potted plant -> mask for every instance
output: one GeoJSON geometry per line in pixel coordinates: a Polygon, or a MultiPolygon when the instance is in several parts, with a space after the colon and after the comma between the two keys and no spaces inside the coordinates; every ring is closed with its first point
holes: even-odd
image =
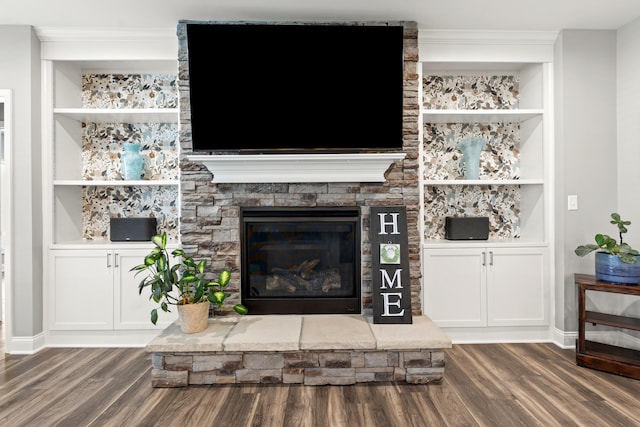
{"type": "MultiPolygon", "coordinates": [[[[169,305],[177,305],[182,332],[193,333],[202,331],[207,328],[209,307],[210,303],[223,307],[225,299],[231,295],[223,291],[230,279],[230,271],[225,269],[219,273],[217,280],[213,281],[207,280],[206,265],[206,259],[196,262],[181,249],[172,250],[171,257],[166,247],[167,243],[166,232],[152,237],[155,248],[144,258],[144,263],[132,268],[136,275],[143,273],[147,273],[138,285],[140,295],[145,287],[150,287],[151,294],[149,298],[158,303],[163,311],[169,312],[169,305]],[[171,259],[176,260],[172,266],[171,259]]],[[[242,315],[247,313],[247,308],[240,303],[232,307],[238,313],[242,315]]],[[[156,324],[158,317],[158,309],[154,307],[151,311],[151,323],[156,324]]]]}
{"type": "Polygon", "coordinates": [[[584,256],[596,250],[596,278],[598,279],[615,283],[632,284],[640,283],[640,262],[638,262],[638,256],[639,252],[623,241],[623,234],[628,232],[627,226],[632,223],[629,221],[623,221],[618,213],[612,213],[610,223],[616,225],[618,229],[619,238],[619,242],[614,238],[605,234],[595,234],[595,244],[580,245],[575,249],[575,253],[579,256],[584,256]]]}

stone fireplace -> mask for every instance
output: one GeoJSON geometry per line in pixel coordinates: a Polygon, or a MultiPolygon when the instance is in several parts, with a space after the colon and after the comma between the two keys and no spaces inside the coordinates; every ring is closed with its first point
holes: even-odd
{"type": "MultiPolygon", "coordinates": [[[[178,82],[180,93],[181,242],[186,251],[195,257],[208,259],[212,273],[228,267],[232,272],[232,280],[228,290],[231,294],[230,305],[243,301],[251,302],[253,281],[251,276],[258,268],[243,252],[242,237],[245,232],[245,214],[259,209],[263,211],[297,212],[301,210],[333,209],[358,212],[357,229],[353,230],[354,242],[354,262],[337,263],[317,274],[328,276],[338,274],[340,285],[330,280],[328,286],[335,286],[335,294],[346,293],[342,287],[342,270],[353,264],[355,270],[344,275],[356,286],[345,299],[354,299],[343,312],[370,313],[372,306],[372,291],[371,250],[369,240],[369,207],[374,206],[406,206],[408,226],[412,311],[415,315],[423,314],[420,303],[421,285],[420,244],[419,227],[420,215],[418,163],[419,141],[419,99],[417,65],[418,56],[417,25],[413,22],[403,22],[404,36],[403,158],[391,162],[380,182],[360,181],[351,173],[349,180],[318,182],[317,177],[307,183],[298,178],[273,180],[263,179],[259,182],[235,180],[217,181],[215,172],[211,172],[203,162],[194,160],[190,131],[189,80],[185,25],[178,24],[179,56],[178,82]]],[[[272,266],[278,269],[300,268],[303,262],[315,262],[315,257],[310,259],[305,255],[299,260],[293,260],[288,267],[272,266]]],[[[273,288],[275,278],[264,277],[259,279],[259,291],[266,290],[268,281],[273,288]]],[[[213,153],[220,158],[238,153],[213,153]]],[[[326,160],[326,170],[333,170],[332,161],[326,160]]],[[[295,234],[296,220],[287,225],[295,234]]],[[[333,236],[321,244],[332,245],[333,236]]],[[[292,249],[285,256],[292,256],[296,251],[292,249]]],[[[287,244],[301,244],[293,239],[287,244]]],[[[251,178],[251,170],[246,170],[246,175],[251,178]]],[[[284,297],[278,294],[275,299],[284,297]]]]}

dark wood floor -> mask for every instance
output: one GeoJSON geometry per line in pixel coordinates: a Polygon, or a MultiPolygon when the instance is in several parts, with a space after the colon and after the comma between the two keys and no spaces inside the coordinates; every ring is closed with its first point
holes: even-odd
{"type": "Polygon", "coordinates": [[[445,379],[442,385],[362,384],[351,386],[249,385],[201,386],[177,389],[153,389],[150,385],[150,356],[141,349],[46,349],[29,356],[6,355],[0,362],[0,426],[262,426],[522,426],[640,426],[640,381],[578,367],[574,364],[574,350],[562,350],[551,344],[488,344],[484,345],[456,345],[446,353],[445,379]]]}

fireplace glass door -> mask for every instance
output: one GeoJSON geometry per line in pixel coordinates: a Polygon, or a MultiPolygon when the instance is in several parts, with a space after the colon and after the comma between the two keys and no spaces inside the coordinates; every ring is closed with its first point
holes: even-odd
{"type": "Polygon", "coordinates": [[[300,208],[256,209],[244,208],[242,214],[242,300],[252,314],[297,314],[360,313],[360,217],[358,209],[326,208],[300,208]]]}

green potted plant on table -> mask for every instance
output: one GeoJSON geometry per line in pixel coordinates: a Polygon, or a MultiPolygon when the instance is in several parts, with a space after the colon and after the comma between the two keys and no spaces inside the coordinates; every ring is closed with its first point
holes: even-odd
{"type": "Polygon", "coordinates": [[[639,252],[623,241],[623,234],[628,232],[627,226],[632,223],[629,221],[623,221],[618,213],[612,213],[610,223],[617,226],[619,237],[619,242],[614,238],[605,234],[595,234],[595,244],[580,245],[575,250],[576,255],[580,256],[584,256],[596,250],[595,270],[597,279],[615,283],[628,284],[636,284],[640,283],[640,262],[638,262],[638,256],[639,252]]]}
{"type": "MultiPolygon", "coordinates": [[[[207,280],[206,265],[206,259],[196,262],[181,249],[172,250],[170,257],[167,247],[167,232],[151,237],[155,247],[145,258],[144,263],[130,269],[137,275],[143,273],[147,273],[138,285],[140,295],[145,287],[150,287],[150,299],[160,304],[159,308],[166,312],[170,312],[169,305],[177,305],[181,328],[184,333],[194,333],[207,329],[209,308],[210,303],[223,307],[225,299],[231,295],[223,291],[230,279],[230,271],[225,269],[219,273],[217,280],[207,280]],[[172,266],[171,259],[176,260],[172,266]]],[[[237,313],[243,315],[247,313],[246,307],[241,304],[236,304],[233,308],[237,313]]],[[[156,324],[158,317],[158,309],[154,307],[151,311],[151,323],[156,324]]]]}

